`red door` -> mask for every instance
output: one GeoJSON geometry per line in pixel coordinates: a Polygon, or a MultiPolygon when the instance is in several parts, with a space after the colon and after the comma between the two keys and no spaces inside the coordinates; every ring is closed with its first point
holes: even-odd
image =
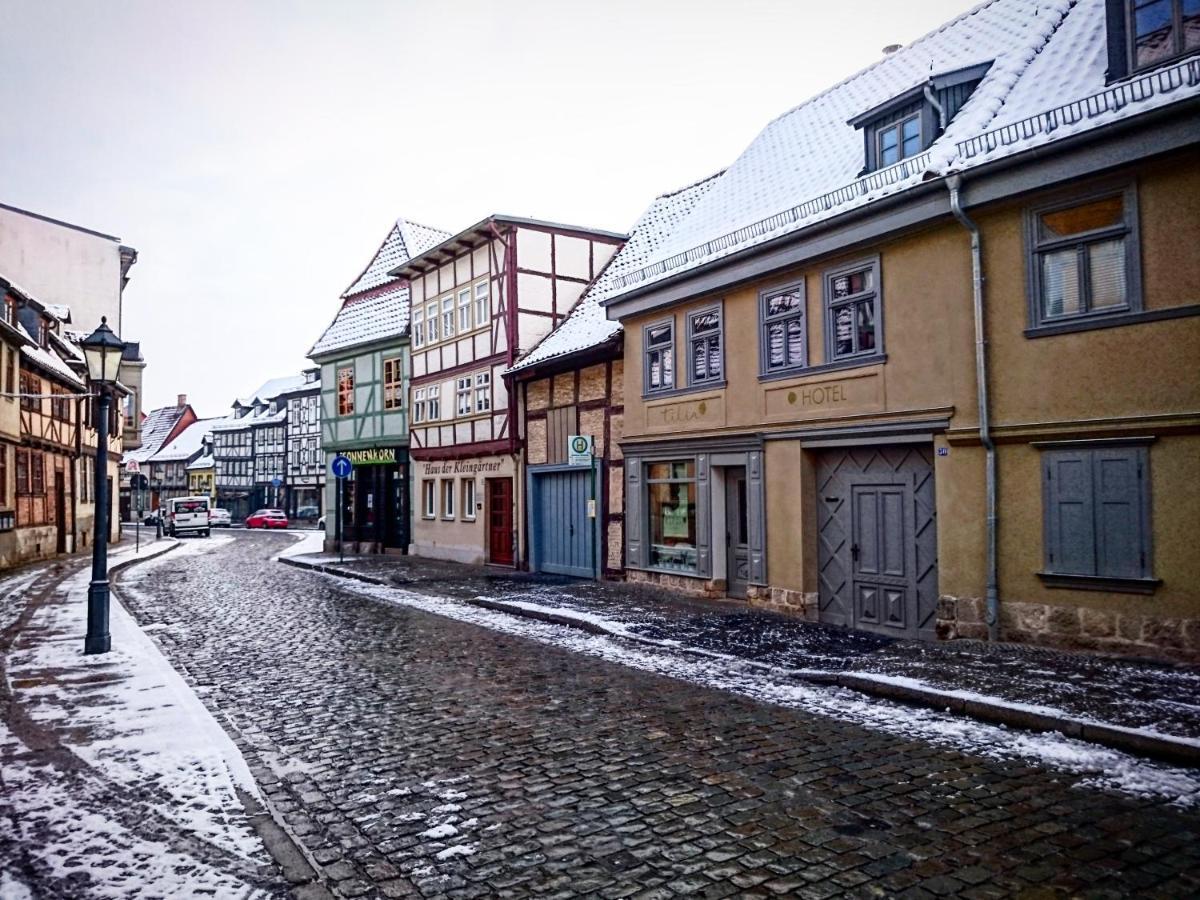
{"type": "Polygon", "coordinates": [[[511,478],[487,479],[488,494],[489,562],[499,565],[513,565],[513,495],[511,478]]]}

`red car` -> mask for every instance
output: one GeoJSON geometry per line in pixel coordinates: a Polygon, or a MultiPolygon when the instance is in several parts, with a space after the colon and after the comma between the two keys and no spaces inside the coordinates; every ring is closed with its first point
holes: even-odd
{"type": "Polygon", "coordinates": [[[284,529],[288,528],[288,520],[286,515],[283,511],[275,509],[260,509],[245,519],[245,525],[246,529],[257,528],[269,529],[273,528],[284,529]]]}

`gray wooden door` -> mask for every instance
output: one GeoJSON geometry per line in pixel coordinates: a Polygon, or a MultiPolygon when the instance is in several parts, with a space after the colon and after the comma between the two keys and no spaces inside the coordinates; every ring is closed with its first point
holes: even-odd
{"type": "Polygon", "coordinates": [[[591,495],[591,473],[588,469],[539,473],[532,473],[533,496],[531,505],[534,518],[531,531],[533,565],[536,571],[580,577],[592,577],[595,573],[594,557],[595,543],[592,531],[593,520],[587,516],[588,499],[591,495]]]}
{"type": "Polygon", "coordinates": [[[742,467],[730,467],[725,470],[725,508],[726,572],[727,594],[732,597],[746,598],[748,589],[750,564],[746,469],[742,467]]]}
{"type": "Polygon", "coordinates": [[[828,450],[817,459],[818,558],[819,568],[819,618],[824,622],[910,638],[935,638],[937,598],[936,515],[931,447],[921,445],[828,450]]]}

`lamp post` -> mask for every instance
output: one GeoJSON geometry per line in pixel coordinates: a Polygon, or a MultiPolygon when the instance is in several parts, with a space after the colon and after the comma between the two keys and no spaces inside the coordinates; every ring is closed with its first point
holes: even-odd
{"type": "Polygon", "coordinates": [[[107,550],[109,523],[109,505],[107,467],[111,391],[116,382],[124,344],[107,325],[105,316],[100,326],[80,344],[85,356],[90,382],[97,396],[96,415],[97,438],[94,491],[95,507],[92,576],[88,592],[88,614],[84,654],[107,653],[111,648],[109,628],[109,584],[107,574],[107,550]]]}

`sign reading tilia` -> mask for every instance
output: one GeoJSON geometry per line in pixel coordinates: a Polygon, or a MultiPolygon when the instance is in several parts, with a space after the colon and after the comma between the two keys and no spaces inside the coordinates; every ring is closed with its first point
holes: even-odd
{"type": "Polygon", "coordinates": [[[376,447],[374,448],[342,451],[342,455],[348,457],[355,466],[372,465],[392,465],[401,461],[397,447],[376,447]]]}

